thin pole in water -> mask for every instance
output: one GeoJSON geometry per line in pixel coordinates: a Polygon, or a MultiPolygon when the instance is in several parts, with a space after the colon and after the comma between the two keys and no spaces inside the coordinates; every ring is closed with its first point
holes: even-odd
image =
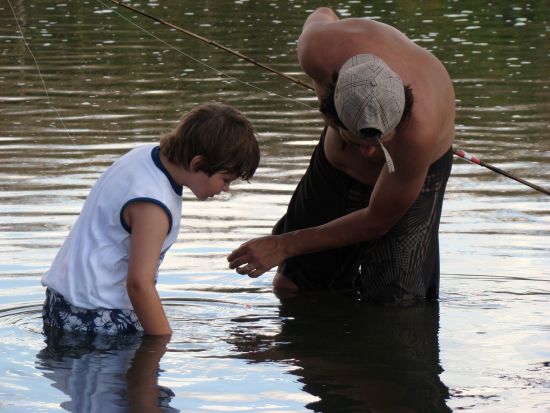
{"type": "MultiPolygon", "coordinates": [[[[303,82],[298,79],[277,70],[265,64],[259,62],[239,52],[229,48],[217,42],[204,37],[159,18],[116,0],[109,0],[109,1],[148,18],[201,41],[223,50],[266,70],[310,90],[315,90],[312,86],[303,82]]],[[[497,173],[512,179],[547,195],[550,195],[550,190],[544,188],[508,172],[482,161],[474,155],[472,155],[465,151],[460,149],[453,149],[454,155],[473,163],[484,167],[497,173]]]]}

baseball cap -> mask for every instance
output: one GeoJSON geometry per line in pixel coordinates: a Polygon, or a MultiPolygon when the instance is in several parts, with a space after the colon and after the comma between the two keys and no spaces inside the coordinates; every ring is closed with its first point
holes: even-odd
{"type": "Polygon", "coordinates": [[[375,129],[381,132],[377,138],[391,174],[395,169],[390,155],[380,140],[382,136],[396,128],[402,117],[405,104],[405,96],[403,80],[379,58],[371,54],[360,54],[352,57],[345,62],[340,70],[334,93],[334,101],[337,114],[342,122],[350,132],[359,137],[367,138],[362,132],[366,129],[375,129]]]}

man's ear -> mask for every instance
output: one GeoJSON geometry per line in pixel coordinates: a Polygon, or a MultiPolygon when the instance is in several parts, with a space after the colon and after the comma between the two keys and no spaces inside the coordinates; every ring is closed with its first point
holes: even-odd
{"type": "Polygon", "coordinates": [[[200,155],[195,155],[191,160],[189,165],[189,169],[190,171],[195,173],[200,171],[203,164],[205,160],[204,156],[200,155]]]}

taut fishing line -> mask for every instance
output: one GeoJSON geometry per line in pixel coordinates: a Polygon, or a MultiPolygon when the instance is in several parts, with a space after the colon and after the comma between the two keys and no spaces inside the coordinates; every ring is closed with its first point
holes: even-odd
{"type": "Polygon", "coordinates": [[[102,6],[112,11],[120,17],[155,39],[184,56],[225,77],[267,94],[271,96],[275,96],[296,103],[301,104],[309,109],[316,110],[318,109],[295,99],[283,96],[267,90],[229,75],[221,71],[184,52],[180,49],[163,40],[151,32],[132,21],[116,10],[105,3],[101,0],[97,0],[102,6]]]}

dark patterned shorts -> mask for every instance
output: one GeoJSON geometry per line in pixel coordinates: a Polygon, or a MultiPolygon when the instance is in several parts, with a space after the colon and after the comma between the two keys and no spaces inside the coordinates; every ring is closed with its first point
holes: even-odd
{"type": "Polygon", "coordinates": [[[66,301],[64,297],[47,287],[46,294],[46,298],[43,307],[42,314],[45,331],[53,328],[71,332],[89,334],[102,334],[111,335],[141,333],[143,329],[136,314],[133,310],[123,309],[86,309],[74,306],[66,301]]]}

